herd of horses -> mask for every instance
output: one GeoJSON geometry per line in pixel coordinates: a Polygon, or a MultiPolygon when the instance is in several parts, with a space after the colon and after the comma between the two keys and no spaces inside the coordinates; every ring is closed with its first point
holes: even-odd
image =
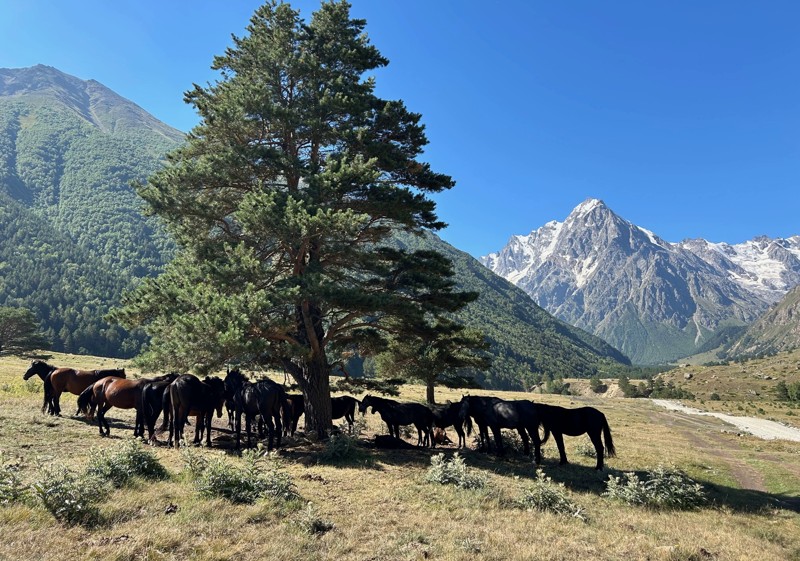
{"type": "MultiPolygon", "coordinates": [[[[201,379],[191,374],[169,374],[153,378],[127,379],[124,369],[88,370],[56,367],[35,359],[22,378],[26,380],[37,374],[42,379],[44,388],[43,412],[60,416],[60,396],[64,391],[78,395],[76,415],[96,416],[101,436],[108,436],[111,430],[105,415],[110,408],[135,409],[134,437],[146,437],[152,442],[156,441],[155,424],[162,417],[161,432],[169,431],[168,445],[179,447],[189,415],[195,417],[195,444],[200,444],[204,435],[210,448],[213,415],[222,416],[223,407],[227,408],[229,429],[235,434],[236,449],[241,447],[242,415],[245,419],[246,447],[251,446],[253,428],[257,426],[258,438],[268,438],[268,450],[281,446],[281,436],[293,435],[305,407],[303,395],[288,394],[283,386],[269,379],[252,382],[238,370],[229,370],[225,378],[211,376],[201,379]]],[[[552,434],[558,448],[561,464],[567,463],[563,437],[587,434],[595,448],[598,471],[603,469],[605,456],[615,456],[615,449],[607,419],[602,412],[592,407],[566,408],[523,400],[504,400],[496,397],[467,395],[457,402],[440,405],[427,405],[367,395],[361,401],[349,396],[331,398],[333,420],[344,418],[352,432],[356,408],[363,415],[370,409],[381,417],[394,441],[400,442],[400,427],[412,425],[417,429],[417,446],[435,448],[438,433],[452,426],[458,436],[458,448],[466,446],[466,436],[473,433],[473,424],[477,426],[480,450],[491,450],[490,429],[499,455],[504,451],[502,429],[516,430],[522,440],[525,454],[531,455],[530,442],[534,445],[533,455],[536,465],[541,462],[541,447],[552,434]]]]}

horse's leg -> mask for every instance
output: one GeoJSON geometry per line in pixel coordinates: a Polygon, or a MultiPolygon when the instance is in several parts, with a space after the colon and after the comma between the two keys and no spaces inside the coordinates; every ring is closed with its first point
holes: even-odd
{"type": "Polygon", "coordinates": [[[274,415],[275,428],[276,440],[276,448],[279,448],[281,445],[281,438],[282,424],[280,416],[280,408],[279,406],[274,415]]]}
{"type": "Polygon", "coordinates": [[[503,456],[504,450],[503,451],[502,436],[501,430],[498,426],[492,425],[491,429],[495,439],[497,450],[498,456],[503,456]]]}
{"type": "Polygon", "coordinates": [[[199,445],[202,443],[202,439],[204,428],[205,430],[204,423],[205,419],[203,413],[196,415],[196,426],[195,431],[194,444],[199,445]]]}
{"type": "Polygon", "coordinates": [[[601,431],[598,427],[597,431],[588,431],[589,436],[595,448],[597,461],[595,470],[602,470],[603,468],[604,449],[601,437],[601,431]]]}
{"type": "Polygon", "coordinates": [[[529,439],[524,428],[518,428],[517,430],[523,442],[523,449],[526,456],[530,456],[530,450],[529,439]]]}
{"type": "Polygon", "coordinates": [[[268,433],[268,445],[267,450],[270,451],[273,447],[273,443],[275,427],[272,420],[271,416],[267,415],[268,416],[262,416],[263,421],[266,425],[268,433]]]}
{"type": "Polygon", "coordinates": [[[553,438],[555,439],[559,453],[560,458],[559,465],[564,465],[568,463],[565,451],[563,439],[563,435],[559,432],[552,431],[553,438]]]}
{"type": "Polygon", "coordinates": [[[528,430],[529,433],[534,445],[534,461],[537,466],[541,463],[541,440],[539,437],[538,426],[534,426],[532,430],[528,430]]]}
{"type": "Polygon", "coordinates": [[[61,416],[60,403],[60,399],[61,391],[54,388],[53,391],[52,403],[53,411],[53,415],[57,416],[61,416]]]}
{"type": "Polygon", "coordinates": [[[252,446],[251,441],[251,430],[253,418],[251,414],[246,414],[245,417],[247,440],[246,448],[250,448],[252,446]]]}
{"type": "Polygon", "coordinates": [[[462,425],[458,423],[453,425],[458,435],[458,447],[459,449],[466,446],[466,436],[462,425]]]}
{"type": "Polygon", "coordinates": [[[212,447],[211,433],[213,418],[213,408],[204,416],[204,426],[206,433],[206,439],[207,447],[210,448],[212,447]]]}
{"type": "Polygon", "coordinates": [[[101,436],[110,436],[110,426],[108,422],[105,417],[106,412],[112,407],[110,404],[106,403],[105,404],[99,405],[97,411],[98,424],[100,429],[101,436]],[[103,432],[103,428],[105,425],[105,435],[103,432]]]}

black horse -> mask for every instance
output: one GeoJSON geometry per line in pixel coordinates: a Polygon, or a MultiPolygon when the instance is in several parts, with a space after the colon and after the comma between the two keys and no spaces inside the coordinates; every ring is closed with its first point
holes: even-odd
{"type": "Polygon", "coordinates": [[[301,394],[287,394],[287,399],[289,407],[289,422],[286,423],[284,427],[284,436],[294,436],[300,418],[304,412],[304,396],[301,394]]]}
{"type": "Polygon", "coordinates": [[[460,414],[461,406],[460,402],[441,405],[433,404],[428,405],[433,414],[434,422],[434,426],[444,429],[452,425],[459,437],[458,444],[459,448],[466,446],[466,439],[463,427],[464,423],[461,418],[460,414]]]}
{"type": "Polygon", "coordinates": [[[178,373],[171,373],[146,382],[142,387],[140,406],[141,409],[140,414],[144,425],[148,431],[148,440],[152,442],[156,440],[155,433],[155,424],[159,416],[163,413],[164,417],[161,428],[162,432],[167,430],[170,422],[169,399],[165,401],[164,396],[169,394],[168,389],[170,385],[179,375],[178,373]]]}
{"type": "Polygon", "coordinates": [[[215,377],[207,377],[202,381],[194,375],[184,374],[176,378],[169,386],[169,392],[172,411],[172,420],[170,427],[169,444],[172,445],[174,437],[174,447],[178,448],[183,437],[184,426],[189,415],[196,415],[195,445],[200,443],[203,430],[207,430],[207,446],[211,448],[211,423],[215,409],[218,417],[222,417],[222,409],[225,399],[225,385],[222,379],[215,377]]]}
{"type": "MultiPolygon", "coordinates": [[[[353,433],[355,414],[355,410],[359,403],[357,399],[349,396],[331,397],[332,415],[332,421],[344,417],[348,424],[349,432],[353,433]]],[[[291,412],[290,411],[291,423],[284,426],[284,436],[294,435],[300,417],[304,412],[304,396],[301,394],[287,394],[291,412]]]]}
{"type": "Polygon", "coordinates": [[[394,400],[368,395],[361,402],[358,407],[360,413],[364,414],[368,407],[372,407],[372,413],[378,412],[383,420],[387,425],[390,435],[400,439],[399,426],[404,425],[414,424],[418,431],[418,439],[417,446],[425,446],[436,447],[432,437],[433,414],[429,408],[423,404],[411,402],[399,402],[394,400]]]}
{"type": "Polygon", "coordinates": [[[282,409],[288,411],[289,407],[285,391],[282,386],[268,379],[261,380],[255,383],[251,382],[238,370],[230,370],[224,381],[226,394],[233,403],[235,415],[236,448],[240,448],[241,432],[241,417],[244,413],[247,433],[247,447],[251,442],[251,428],[256,416],[260,415],[268,430],[268,450],[273,449],[273,441],[277,433],[277,448],[281,443],[281,415],[282,409]]]}
{"type": "Polygon", "coordinates": [[[565,465],[567,461],[563,440],[563,435],[576,436],[587,433],[594,446],[597,459],[596,470],[603,470],[604,447],[601,432],[605,441],[605,451],[609,457],[614,457],[616,453],[609,426],[605,415],[600,411],[591,407],[584,407],[573,409],[569,409],[557,406],[535,403],[534,407],[545,430],[552,433],[557,445],[560,456],[560,464],[565,465]]]}
{"type": "Polygon", "coordinates": [[[516,429],[521,437],[526,455],[530,454],[529,436],[534,442],[534,460],[537,465],[541,462],[541,446],[547,439],[549,434],[546,428],[544,438],[540,440],[538,428],[541,423],[533,403],[527,400],[519,400],[507,401],[494,397],[472,396],[464,396],[461,401],[460,415],[466,426],[468,435],[472,430],[471,416],[475,420],[479,427],[482,443],[484,440],[488,448],[488,429],[491,429],[494,436],[498,455],[503,455],[502,429],[516,429]]]}
{"type": "MultiPolygon", "coordinates": [[[[37,374],[45,385],[45,389],[49,388],[49,384],[45,383],[48,376],[58,368],[56,366],[50,365],[41,360],[34,360],[23,376],[23,380],[27,381],[28,379],[37,374]]],[[[55,413],[49,392],[45,391],[44,392],[42,411],[43,413],[47,409],[48,414],[54,415],[55,413]]]]}
{"type": "Polygon", "coordinates": [[[352,435],[354,428],[355,411],[360,402],[357,399],[350,396],[331,397],[332,413],[332,419],[335,420],[344,417],[348,425],[349,431],[352,435]]]}

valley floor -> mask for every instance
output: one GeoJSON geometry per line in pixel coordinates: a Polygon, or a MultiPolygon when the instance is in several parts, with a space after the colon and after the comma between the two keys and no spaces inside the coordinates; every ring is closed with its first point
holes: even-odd
{"type": "MultiPolygon", "coordinates": [[[[377,415],[367,415],[359,449],[352,461],[336,464],[323,462],[323,445],[292,438],[273,458],[294,481],[302,501],[292,504],[262,500],[252,505],[235,505],[224,500],[201,498],[187,478],[183,454],[160,446],[152,449],[171,474],[167,481],[141,482],[116,491],[101,507],[103,523],[93,528],[61,527],[46,510],[33,504],[0,506],[0,559],[187,559],[374,560],[457,559],[516,560],[751,559],[756,551],[760,561],[800,559],[800,443],[783,440],[764,440],[727,431],[718,419],[669,411],[646,400],[579,398],[543,395],[535,400],[567,406],[592,405],[607,413],[618,454],[601,474],[593,469],[595,459],[584,454],[586,437],[565,439],[570,465],[560,468],[552,439],[544,448],[543,470],[583,511],[586,520],[520,509],[516,502],[537,475],[530,461],[515,452],[502,459],[469,449],[461,452],[468,466],[488,479],[485,489],[467,490],[427,483],[425,477],[432,455],[441,451],[450,457],[457,449],[386,451],[365,446],[385,429],[377,415]],[[626,505],[603,496],[608,477],[651,469],[658,465],[676,466],[703,485],[712,499],[710,506],[690,511],[658,511],[626,505]],[[310,513],[335,525],[329,533],[311,534],[302,528],[310,513]]],[[[52,418],[40,413],[42,394],[20,379],[27,363],[19,359],[0,360],[0,448],[6,459],[19,459],[24,477],[35,478],[41,465],[56,463],[82,469],[95,449],[114,447],[130,436],[133,414],[111,409],[112,438],[99,438],[96,425],[68,416],[74,409],[74,395],[63,398],[64,417],[52,418]]],[[[228,452],[233,442],[219,419],[212,449],[195,449],[204,457],[242,461],[228,452]]],[[[101,359],[56,356],[49,362],[94,368],[101,365],[101,359]]],[[[404,387],[402,399],[423,400],[424,387],[404,387]]],[[[460,399],[460,391],[437,390],[437,399],[460,399]]],[[[533,397],[523,393],[479,392],[515,399],[533,397]]]]}

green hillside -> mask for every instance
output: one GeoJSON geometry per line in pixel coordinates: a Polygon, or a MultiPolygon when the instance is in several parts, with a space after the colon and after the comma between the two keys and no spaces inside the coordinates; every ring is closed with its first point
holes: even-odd
{"type": "Polygon", "coordinates": [[[143,338],[128,336],[124,331],[105,322],[103,316],[118,300],[122,290],[137,279],[157,272],[171,255],[172,244],[156,219],[142,216],[142,203],[130,187],[130,181],[144,179],[158,167],[165,152],[177,146],[183,136],[96,82],[80,80],[43,65],[25,69],[0,69],[0,219],[3,278],[0,287],[0,305],[26,306],[36,313],[56,350],[99,353],[114,356],[130,356],[138,350],[143,338]]]}
{"type": "Polygon", "coordinates": [[[401,245],[413,249],[435,249],[452,260],[460,289],[479,292],[480,298],[457,315],[468,326],[482,330],[490,340],[494,362],[485,378],[478,376],[487,386],[503,389],[527,389],[545,379],[560,377],[589,377],[596,373],[618,368],[631,363],[624,355],[596,336],[562,322],[537,305],[526,293],[511,283],[493,273],[470,255],[455,248],[433,234],[422,238],[406,235],[400,239],[401,245]]]}

